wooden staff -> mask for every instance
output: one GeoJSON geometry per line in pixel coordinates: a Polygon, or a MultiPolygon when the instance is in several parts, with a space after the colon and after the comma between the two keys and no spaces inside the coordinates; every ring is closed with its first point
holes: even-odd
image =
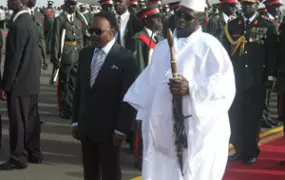
{"type": "MultiPolygon", "coordinates": [[[[174,135],[173,133],[175,143],[177,156],[178,160],[178,164],[179,164],[182,176],[184,175],[183,172],[183,156],[184,148],[187,148],[187,137],[185,133],[184,120],[184,118],[182,109],[182,97],[178,96],[173,96],[172,101],[173,121],[173,129],[174,135]]],[[[177,63],[174,54],[174,50],[173,46],[174,44],[173,35],[171,29],[168,29],[167,37],[170,50],[171,62],[170,60],[172,73],[173,78],[179,78],[178,72],[177,69],[177,63]]]]}
{"type": "Polygon", "coordinates": [[[169,28],[167,32],[167,38],[170,50],[171,62],[171,67],[173,78],[178,78],[177,65],[176,58],[175,60],[174,50],[173,46],[174,46],[173,34],[170,28],[169,28]]]}

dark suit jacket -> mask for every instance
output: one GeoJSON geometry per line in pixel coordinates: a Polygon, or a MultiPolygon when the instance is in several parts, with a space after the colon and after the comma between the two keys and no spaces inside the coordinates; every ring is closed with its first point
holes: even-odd
{"type": "Polygon", "coordinates": [[[9,30],[6,41],[6,55],[4,69],[3,81],[2,88],[6,91],[10,92],[17,96],[21,96],[34,95],[39,94],[40,84],[40,69],[39,50],[38,52],[39,44],[39,38],[40,36],[37,27],[29,13],[22,13],[16,20],[10,24],[9,30]]]}
{"type": "Polygon", "coordinates": [[[126,48],[132,51],[134,50],[134,41],[133,36],[137,33],[141,31],[144,27],[143,23],[142,23],[138,17],[133,14],[130,14],[130,16],[129,20],[127,24],[124,39],[125,37],[125,42],[126,48]]]}
{"type": "Polygon", "coordinates": [[[0,63],[2,58],[2,54],[3,40],[3,35],[1,29],[0,30],[0,63]]]}
{"type": "Polygon", "coordinates": [[[136,117],[136,111],[128,104],[122,101],[127,90],[134,81],[139,73],[139,70],[135,60],[131,53],[126,49],[115,43],[108,54],[102,67],[92,88],[90,88],[90,69],[94,48],[88,47],[81,50],[79,57],[79,62],[76,86],[74,99],[73,112],[73,122],[79,122],[79,138],[89,137],[95,142],[101,142],[110,140],[115,130],[117,130],[123,133],[127,134],[130,128],[131,122],[136,117]]]}

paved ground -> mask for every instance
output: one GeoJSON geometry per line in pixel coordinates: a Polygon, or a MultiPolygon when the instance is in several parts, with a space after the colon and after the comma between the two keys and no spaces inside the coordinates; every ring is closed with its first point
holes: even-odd
{"type": "MultiPolygon", "coordinates": [[[[39,104],[41,119],[46,122],[42,127],[42,149],[44,156],[44,160],[43,164],[37,165],[30,164],[28,169],[20,171],[4,172],[0,172],[0,179],[3,180],[79,180],[83,179],[81,160],[80,144],[71,137],[71,127],[70,122],[59,118],[56,106],[56,87],[47,84],[51,73],[51,66],[49,66],[48,70],[42,73],[41,78],[41,91],[39,104]]],[[[6,160],[9,156],[8,121],[5,102],[0,102],[0,111],[2,115],[2,120],[4,128],[3,147],[0,151],[0,161],[6,160]]],[[[122,169],[123,171],[123,176],[122,180],[128,180],[140,174],[138,171],[133,168],[133,156],[127,153],[124,147],[121,154],[122,169]]]]}

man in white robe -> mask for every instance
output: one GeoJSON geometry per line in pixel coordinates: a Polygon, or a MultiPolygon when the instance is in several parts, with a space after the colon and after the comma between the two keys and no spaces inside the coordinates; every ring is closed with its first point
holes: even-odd
{"type": "Polygon", "coordinates": [[[138,110],[137,120],[142,121],[143,149],[143,163],[142,176],[143,180],[221,180],[223,176],[227,162],[230,131],[228,112],[235,95],[235,82],[233,68],[229,57],[226,51],[217,39],[212,36],[201,31],[202,14],[204,10],[205,0],[185,0],[176,14],[177,22],[177,27],[174,33],[174,51],[180,76],[180,79],[172,79],[170,64],[170,53],[168,44],[166,40],[160,42],[154,51],[151,63],[141,74],[130,88],[125,96],[124,100],[138,110]],[[190,118],[185,119],[185,124],[188,146],[183,153],[183,172],[181,173],[180,166],[178,162],[174,140],[172,113],[172,96],[183,96],[183,114],[186,116],[191,115],[190,118]]]}

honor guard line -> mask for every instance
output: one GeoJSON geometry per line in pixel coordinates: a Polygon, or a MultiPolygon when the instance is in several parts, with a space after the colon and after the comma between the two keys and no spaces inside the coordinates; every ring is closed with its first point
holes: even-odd
{"type": "MultiPolygon", "coordinates": [[[[273,128],[264,132],[260,133],[260,139],[264,138],[271,135],[278,133],[283,131],[283,126],[278,126],[280,127],[273,128]]],[[[142,180],[142,176],[140,176],[136,177],[129,180],[142,180]]],[[[231,144],[229,144],[229,150],[233,148],[233,145],[231,144]]]]}

